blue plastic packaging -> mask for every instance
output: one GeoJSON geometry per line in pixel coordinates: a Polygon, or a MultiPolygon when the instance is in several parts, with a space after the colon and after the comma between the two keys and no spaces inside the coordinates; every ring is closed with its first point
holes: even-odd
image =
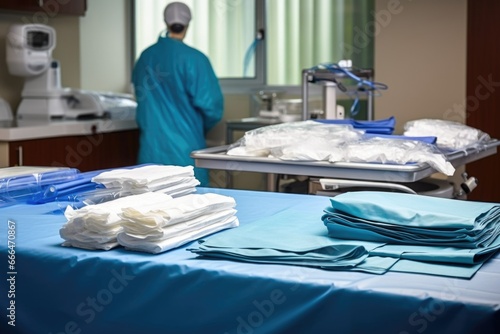
{"type": "Polygon", "coordinates": [[[10,167],[0,169],[0,206],[4,206],[19,203],[26,203],[34,201],[38,198],[44,197],[49,193],[51,188],[58,184],[75,180],[79,174],[79,170],[74,168],[56,167],[10,167]]]}

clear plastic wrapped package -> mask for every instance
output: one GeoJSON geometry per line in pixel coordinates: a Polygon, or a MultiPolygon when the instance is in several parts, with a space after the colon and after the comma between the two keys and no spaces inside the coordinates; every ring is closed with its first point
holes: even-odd
{"type": "Polygon", "coordinates": [[[362,130],[355,130],[350,124],[325,124],[313,121],[303,121],[299,122],[285,123],[258,128],[245,133],[244,137],[228,147],[227,155],[258,156],[271,156],[291,160],[298,160],[290,154],[292,150],[300,150],[299,154],[303,155],[302,160],[328,160],[325,149],[329,147],[337,147],[348,141],[352,141],[360,139],[364,133],[362,130]]]}
{"type": "Polygon", "coordinates": [[[38,200],[48,196],[50,197],[55,185],[75,180],[79,174],[79,170],[73,168],[57,167],[10,167],[0,169],[0,206],[9,205],[18,203],[37,202],[38,200]]]}
{"type": "Polygon", "coordinates": [[[103,203],[114,200],[119,198],[142,193],[147,192],[144,190],[133,192],[129,190],[124,190],[120,188],[99,188],[101,189],[96,189],[82,192],[78,192],[65,194],[62,194],[56,197],[55,200],[60,209],[64,212],[68,206],[76,210],[84,207],[90,205],[95,205],[103,203]]]}
{"type": "Polygon", "coordinates": [[[456,170],[453,166],[439,150],[436,146],[422,141],[373,137],[368,139],[349,144],[346,148],[345,161],[350,162],[363,162],[395,164],[402,165],[410,163],[427,163],[436,170],[446,175],[452,176],[456,170]]]}
{"type": "Polygon", "coordinates": [[[343,161],[345,154],[345,138],[323,138],[312,136],[311,137],[299,142],[290,145],[286,145],[271,149],[271,156],[284,160],[293,161],[343,161]]]}
{"type": "Polygon", "coordinates": [[[362,131],[355,129],[350,124],[326,124],[313,121],[302,121],[304,122],[287,123],[267,126],[246,132],[243,138],[231,145],[227,151],[227,155],[240,156],[252,156],[273,157],[283,160],[298,161],[358,162],[403,165],[411,163],[427,163],[439,172],[450,176],[454,174],[455,169],[440,149],[435,145],[436,137],[432,136],[424,137],[418,136],[368,135],[362,131]]]}
{"type": "Polygon", "coordinates": [[[437,136],[437,141],[436,145],[441,149],[449,151],[457,151],[472,147],[476,147],[480,148],[482,144],[488,142],[491,138],[488,134],[480,130],[458,122],[436,119],[420,119],[407,122],[404,126],[404,136],[437,136]]]}

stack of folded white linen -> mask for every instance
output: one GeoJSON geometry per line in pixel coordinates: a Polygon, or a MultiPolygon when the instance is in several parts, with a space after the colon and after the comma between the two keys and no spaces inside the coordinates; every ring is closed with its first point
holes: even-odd
{"type": "Polygon", "coordinates": [[[191,194],[160,203],[153,203],[143,206],[134,205],[123,209],[120,215],[122,220],[123,231],[118,234],[117,241],[127,249],[152,253],[160,253],[180,246],[189,242],[227,228],[237,227],[240,223],[235,215],[235,200],[231,197],[211,193],[205,194],[191,194]]]}
{"type": "Polygon", "coordinates": [[[118,246],[117,237],[118,233],[122,231],[122,220],[119,215],[124,207],[153,205],[167,202],[172,200],[171,196],[163,193],[147,192],[145,193],[123,197],[110,201],[98,204],[86,206],[77,210],[68,205],[65,211],[65,215],[68,220],[66,224],[60,229],[60,236],[65,240],[62,245],[64,246],[88,249],[99,249],[108,250],[118,246]]]}
{"type": "Polygon", "coordinates": [[[194,177],[194,166],[153,165],[146,165],[129,169],[116,169],[104,172],[94,177],[92,181],[103,185],[107,188],[112,188],[130,191],[135,194],[145,192],[160,192],[165,193],[173,197],[179,197],[196,191],[196,187],[201,183],[194,177]]]}

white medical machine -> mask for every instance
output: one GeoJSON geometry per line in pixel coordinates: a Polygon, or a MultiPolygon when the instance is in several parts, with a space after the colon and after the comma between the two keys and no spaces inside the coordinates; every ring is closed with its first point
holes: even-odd
{"type": "Polygon", "coordinates": [[[11,108],[9,103],[2,98],[0,96],[0,122],[5,121],[11,121],[13,120],[13,116],[11,108]]]}
{"type": "Polygon", "coordinates": [[[56,44],[56,33],[52,27],[41,24],[15,24],[10,27],[7,37],[7,63],[10,74],[25,78],[24,86],[21,94],[22,100],[17,110],[17,119],[73,119],[109,116],[114,119],[113,113],[134,113],[137,105],[132,95],[78,90],[69,88],[62,88],[61,83],[60,66],[58,61],[51,57],[56,44]]]}

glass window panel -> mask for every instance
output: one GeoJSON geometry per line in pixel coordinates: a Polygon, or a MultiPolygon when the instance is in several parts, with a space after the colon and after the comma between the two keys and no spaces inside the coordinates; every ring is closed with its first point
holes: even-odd
{"type": "Polygon", "coordinates": [[[267,85],[300,85],[302,70],[323,63],[335,63],[343,59],[352,59],[355,67],[368,68],[373,67],[373,39],[367,25],[373,12],[373,1],[339,0],[268,0],[266,4],[267,50],[266,58],[267,70],[267,85]]]}
{"type": "MultiPolygon", "coordinates": [[[[239,85],[244,86],[249,82],[241,79],[254,79],[264,73],[257,69],[256,64],[265,64],[266,71],[265,78],[260,78],[256,81],[266,85],[279,86],[301,85],[301,70],[323,63],[337,62],[342,59],[352,59],[354,67],[365,68],[373,68],[373,28],[374,0],[266,0],[263,12],[255,9],[262,4],[262,0],[183,0],[191,9],[193,18],[186,37],[185,43],[198,49],[208,56],[218,77],[231,83],[232,88],[239,85]],[[256,31],[262,27],[265,31],[265,44],[256,40],[256,31]],[[267,52],[255,52],[259,47],[267,52]]],[[[155,42],[160,34],[165,33],[165,24],[163,20],[163,9],[172,0],[134,0],[135,25],[135,60],[144,49],[155,42]]]]}
{"type": "MultiPolygon", "coordinates": [[[[191,8],[192,19],[184,42],[206,54],[209,58],[215,71],[219,78],[232,78],[255,77],[255,58],[252,52],[256,33],[255,2],[238,0],[182,0],[191,8]]],[[[174,1],[168,0],[136,0],[134,4],[135,18],[135,59],[137,59],[142,51],[157,40],[160,34],[166,34],[166,28],[163,19],[163,11],[167,4],[174,1]]]]}

